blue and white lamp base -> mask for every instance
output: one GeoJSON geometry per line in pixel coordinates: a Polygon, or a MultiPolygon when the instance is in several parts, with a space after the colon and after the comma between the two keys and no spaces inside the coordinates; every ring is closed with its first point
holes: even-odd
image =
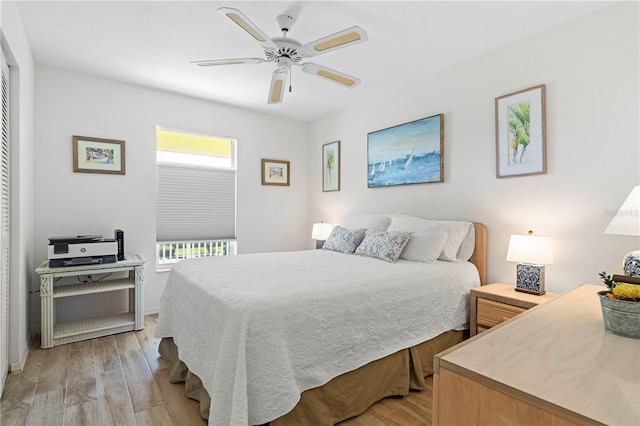
{"type": "Polygon", "coordinates": [[[633,251],[627,254],[624,259],[623,263],[623,267],[625,275],[632,277],[640,277],[640,250],[636,250],[638,251],[633,251]]]}
{"type": "Polygon", "coordinates": [[[518,263],[517,266],[517,274],[516,291],[539,295],[542,295],[546,293],[545,286],[545,265],[541,265],[518,263]]]}

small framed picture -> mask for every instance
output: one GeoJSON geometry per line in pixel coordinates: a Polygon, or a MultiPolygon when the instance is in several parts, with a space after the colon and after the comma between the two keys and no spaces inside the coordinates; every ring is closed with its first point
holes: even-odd
{"type": "Polygon", "coordinates": [[[290,186],[290,163],[289,161],[262,159],[262,185],[290,186]]]}
{"type": "Polygon", "coordinates": [[[529,88],[495,98],[496,156],[496,174],[498,178],[540,174],[546,174],[545,94],[545,84],[529,88]]]}
{"type": "Polygon", "coordinates": [[[328,143],[323,145],[322,152],[322,156],[323,184],[322,188],[323,192],[338,191],[340,190],[340,141],[328,143]]]}
{"type": "Polygon", "coordinates": [[[125,174],[125,152],[124,141],[80,136],[73,136],[73,172],[90,173],[125,174]]]}

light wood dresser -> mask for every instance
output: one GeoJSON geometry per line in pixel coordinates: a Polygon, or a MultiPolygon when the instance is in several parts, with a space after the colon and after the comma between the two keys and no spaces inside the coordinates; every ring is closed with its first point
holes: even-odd
{"type": "Polygon", "coordinates": [[[625,338],[605,332],[598,294],[605,287],[593,285],[583,285],[566,294],[531,309],[435,356],[433,425],[461,425],[465,424],[488,425],[562,425],[579,424],[640,425],[640,339],[625,338]]]}

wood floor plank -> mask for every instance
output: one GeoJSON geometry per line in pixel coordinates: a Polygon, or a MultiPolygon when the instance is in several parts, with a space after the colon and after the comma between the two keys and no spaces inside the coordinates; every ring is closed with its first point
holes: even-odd
{"type": "Polygon", "coordinates": [[[27,422],[27,426],[40,426],[45,425],[49,426],[62,425],[64,410],[64,391],[61,387],[47,392],[42,392],[36,394],[30,408],[27,422]]]}
{"type": "Polygon", "coordinates": [[[382,416],[375,411],[369,409],[364,413],[358,416],[339,423],[337,424],[340,426],[387,426],[390,424],[384,419],[386,418],[382,416]]]}
{"type": "Polygon", "coordinates": [[[173,424],[173,421],[167,410],[163,404],[159,404],[149,409],[136,413],[136,418],[137,426],[148,426],[169,425],[173,424]]]}
{"type": "Polygon", "coordinates": [[[173,425],[206,425],[207,423],[200,415],[199,406],[198,402],[189,398],[185,394],[184,383],[179,383],[173,384],[169,382],[169,370],[166,368],[158,370],[154,373],[154,377],[159,387],[167,409],[173,420],[173,425]]]}
{"type": "Polygon", "coordinates": [[[98,408],[101,425],[135,425],[135,416],[131,400],[124,375],[121,369],[114,369],[102,372],[98,377],[98,408]]]}
{"type": "Polygon", "coordinates": [[[396,426],[426,426],[431,423],[430,419],[422,418],[422,416],[418,415],[413,411],[407,409],[403,406],[394,411],[393,415],[386,418],[389,424],[396,426]]]}
{"type": "Polygon", "coordinates": [[[161,339],[154,337],[157,321],[157,314],[145,316],[145,328],[142,330],[134,332],[142,349],[148,364],[152,372],[155,372],[160,369],[167,368],[166,362],[159,356],[158,347],[161,339]]]}
{"type": "Polygon", "coordinates": [[[41,372],[42,366],[46,351],[42,350],[38,346],[38,348],[30,351],[27,357],[24,368],[20,374],[23,374],[27,380],[33,381],[37,381],[39,376],[41,372]]]}
{"type": "Polygon", "coordinates": [[[394,396],[393,396],[384,399],[378,402],[375,407],[372,411],[376,413],[379,417],[386,417],[392,414],[396,410],[398,405],[397,401],[403,398],[394,396]]]}
{"type": "Polygon", "coordinates": [[[137,413],[148,409],[161,403],[162,399],[160,391],[154,379],[141,349],[137,349],[120,354],[134,411],[137,413]]]}
{"type": "Polygon", "coordinates": [[[77,426],[100,425],[100,421],[98,405],[98,400],[96,399],[65,408],[64,419],[64,426],[77,426]]]}
{"type": "MultiPolygon", "coordinates": [[[[41,369],[44,356],[44,352],[39,349],[29,352],[22,372],[13,373],[7,378],[0,403],[0,418],[4,418],[9,415],[9,411],[22,410],[23,406],[28,406],[32,403],[41,369]]],[[[15,411],[14,415],[21,411],[15,411]]]]}
{"type": "Polygon", "coordinates": [[[44,357],[36,389],[36,394],[49,392],[50,391],[65,388],[69,355],[69,345],[62,345],[45,350],[44,357]]]}
{"type": "Polygon", "coordinates": [[[20,373],[16,374],[11,374],[8,378],[3,391],[3,395],[0,404],[2,415],[5,411],[9,411],[17,409],[23,406],[27,406],[32,403],[37,383],[37,376],[34,380],[30,380],[24,375],[20,373]]]}
{"type": "Polygon", "coordinates": [[[23,405],[11,410],[7,410],[3,409],[0,415],[1,424],[4,426],[23,426],[27,424],[28,415],[29,413],[30,405],[23,405]]]}
{"type": "Polygon", "coordinates": [[[119,353],[123,353],[132,350],[142,349],[141,348],[136,337],[134,333],[122,333],[114,335],[115,339],[118,349],[119,353]]]}
{"type": "Polygon", "coordinates": [[[116,342],[114,336],[105,336],[93,340],[94,357],[96,364],[96,370],[98,375],[103,372],[115,370],[121,370],[122,367],[116,342]]]}
{"type": "Polygon", "coordinates": [[[97,384],[94,354],[92,341],[88,340],[86,341],[76,342],[69,345],[69,359],[67,377],[67,385],[65,399],[65,407],[71,407],[89,401],[96,400],[97,396],[97,384]]]}

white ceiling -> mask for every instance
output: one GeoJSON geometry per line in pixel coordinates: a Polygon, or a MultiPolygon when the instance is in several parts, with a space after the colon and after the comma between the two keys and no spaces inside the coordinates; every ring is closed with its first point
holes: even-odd
{"type": "Polygon", "coordinates": [[[87,74],[172,92],[305,121],[311,121],[382,92],[429,75],[473,57],[588,13],[612,2],[576,1],[490,1],[210,1],[86,1],[17,1],[18,7],[36,62],[87,74]],[[282,36],[274,18],[283,13],[293,14],[296,21],[287,35],[304,44],[357,24],[368,32],[368,42],[310,58],[314,62],[360,78],[361,84],[352,90],[304,73],[295,66],[292,71],[293,93],[285,92],[283,104],[267,105],[267,96],[274,63],[209,67],[197,67],[189,62],[197,60],[256,57],[264,58],[264,51],[251,37],[225,16],[216,11],[221,7],[232,7],[240,10],[270,37],[282,36]]]}

